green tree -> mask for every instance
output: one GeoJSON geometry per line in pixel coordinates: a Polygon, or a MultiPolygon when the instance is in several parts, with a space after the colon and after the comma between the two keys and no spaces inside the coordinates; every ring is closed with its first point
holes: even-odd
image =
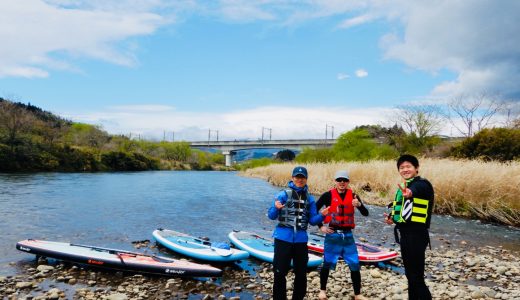
{"type": "Polygon", "coordinates": [[[304,148],[303,151],[298,154],[295,159],[296,161],[301,163],[320,162],[324,163],[333,161],[334,159],[334,153],[332,149],[328,148],[319,148],[315,149],[309,148],[304,148]]]}
{"type": "Polygon", "coordinates": [[[276,159],[283,161],[291,161],[295,159],[295,153],[292,151],[288,149],[283,149],[285,150],[278,151],[276,154],[276,159]]]}
{"type": "Polygon", "coordinates": [[[111,170],[124,171],[134,171],[151,170],[158,169],[158,161],[154,159],[138,153],[129,153],[113,151],[101,154],[101,162],[111,170]]]}
{"type": "Polygon", "coordinates": [[[184,162],[188,161],[188,160],[191,155],[192,151],[190,147],[188,142],[161,142],[161,146],[164,150],[163,158],[169,160],[177,161],[180,162],[184,162]]]}
{"type": "Polygon", "coordinates": [[[463,158],[472,158],[470,159],[481,158],[487,160],[492,160],[507,161],[520,159],[520,129],[508,128],[493,128],[491,129],[484,129],[480,131],[471,138],[466,138],[460,145],[453,147],[451,152],[452,156],[463,158]]]}
{"type": "Polygon", "coordinates": [[[86,146],[90,147],[99,148],[108,142],[110,139],[109,135],[98,126],[88,124],[80,123],[73,123],[70,127],[68,131],[65,136],[65,141],[69,144],[81,146],[86,146]]]}
{"type": "Polygon", "coordinates": [[[357,161],[366,161],[372,159],[384,159],[396,157],[395,151],[389,146],[385,144],[379,144],[375,141],[367,130],[363,129],[354,129],[339,136],[339,137],[335,145],[333,146],[334,160],[357,161]]]}

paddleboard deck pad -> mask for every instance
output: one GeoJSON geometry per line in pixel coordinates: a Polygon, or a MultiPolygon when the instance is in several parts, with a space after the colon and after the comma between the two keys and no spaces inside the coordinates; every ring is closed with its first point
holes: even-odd
{"type": "Polygon", "coordinates": [[[249,257],[249,253],[245,251],[228,247],[228,249],[222,248],[215,243],[199,238],[194,237],[180,232],[166,229],[158,229],[153,232],[154,239],[161,245],[173,251],[192,258],[202,260],[216,262],[230,262],[245,259],[249,257]]]}
{"type": "Polygon", "coordinates": [[[171,276],[192,277],[218,277],[222,275],[222,270],[211,266],[163,257],[128,251],[69,243],[27,239],[17,243],[16,248],[21,251],[37,255],[75,263],[110,269],[171,276]]]}
{"type": "MultiPolygon", "coordinates": [[[[359,262],[381,262],[391,260],[398,257],[398,252],[390,250],[380,247],[364,243],[356,242],[359,258],[359,262]]],[[[324,236],[320,235],[313,234],[309,234],[309,239],[308,246],[309,250],[319,253],[324,253],[324,236]]]]}
{"type": "MultiPolygon", "coordinates": [[[[232,231],[228,236],[231,242],[238,248],[249,252],[251,256],[266,262],[272,263],[274,256],[274,240],[260,236],[254,233],[242,231],[232,231]]],[[[321,257],[309,253],[308,267],[316,267],[320,265],[323,261],[321,257]]]]}

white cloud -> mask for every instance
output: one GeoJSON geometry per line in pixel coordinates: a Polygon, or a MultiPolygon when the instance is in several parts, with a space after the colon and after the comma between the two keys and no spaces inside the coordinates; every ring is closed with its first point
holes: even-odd
{"type": "Polygon", "coordinates": [[[140,110],[138,106],[113,107],[102,111],[89,113],[81,115],[66,113],[59,114],[77,121],[100,125],[109,132],[115,134],[137,134],[150,139],[162,139],[165,131],[170,138],[173,130],[176,140],[206,140],[208,136],[208,129],[219,130],[219,139],[224,140],[229,140],[249,138],[253,139],[261,137],[261,127],[272,128],[272,139],[304,138],[323,138],[325,133],[325,123],[335,127],[335,136],[356,126],[367,124],[377,124],[390,114],[391,108],[352,109],[344,107],[313,107],[305,108],[283,107],[260,107],[255,109],[234,111],[226,113],[216,113],[185,111],[177,111],[168,106],[154,105],[152,110],[140,110]]]}
{"type": "Polygon", "coordinates": [[[369,22],[375,19],[374,15],[366,14],[347,19],[341,22],[338,26],[340,28],[348,28],[364,24],[369,22]]]}
{"type": "Polygon", "coordinates": [[[506,95],[520,97],[520,88],[517,84],[520,80],[520,40],[514,37],[520,36],[520,2],[512,0],[508,1],[458,1],[440,0],[433,4],[424,2],[406,2],[394,3],[401,13],[399,19],[404,28],[403,34],[390,34],[384,37],[381,44],[385,52],[386,58],[399,60],[412,67],[434,73],[443,70],[450,70],[458,76],[455,80],[443,83],[433,89],[433,95],[450,95],[486,91],[506,95]]]}
{"type": "Polygon", "coordinates": [[[368,72],[366,70],[362,69],[359,69],[355,71],[356,76],[360,78],[366,77],[368,76],[368,72]]]}
{"type": "Polygon", "coordinates": [[[172,22],[183,11],[186,15],[213,16],[217,15],[220,19],[235,22],[271,22],[279,25],[294,26],[317,19],[331,17],[341,19],[335,27],[347,30],[376,21],[385,21],[389,31],[379,39],[383,58],[400,61],[412,68],[426,71],[435,74],[447,70],[455,74],[455,79],[440,84],[432,89],[432,95],[441,96],[465,93],[469,94],[481,91],[495,92],[510,98],[520,98],[520,38],[520,1],[514,0],[495,1],[491,0],[457,1],[448,0],[422,1],[398,0],[393,1],[373,0],[356,0],[352,1],[336,0],[231,0],[209,1],[185,0],[173,1],[155,0],[4,0],[0,2],[1,16],[0,21],[0,76],[47,77],[54,69],[78,71],[74,63],[75,59],[86,57],[127,66],[136,64],[135,50],[128,43],[128,38],[153,34],[159,27],[172,22]]]}
{"type": "Polygon", "coordinates": [[[446,0],[422,1],[398,0],[394,1],[368,0],[345,1],[341,0],[307,0],[301,1],[279,0],[242,1],[223,1],[225,7],[226,3],[234,3],[234,9],[251,7],[269,14],[269,18],[249,17],[251,21],[268,19],[287,26],[294,26],[316,19],[330,17],[343,17],[336,27],[347,29],[377,21],[387,21],[388,32],[380,40],[384,58],[400,61],[412,68],[430,72],[434,75],[446,70],[454,73],[456,78],[432,88],[432,96],[450,96],[485,91],[520,99],[520,39],[516,38],[520,33],[520,1],[514,0],[495,1],[491,0],[459,1],[446,0]]]}
{"type": "Polygon", "coordinates": [[[351,77],[347,74],[343,73],[338,73],[337,75],[337,79],[339,80],[343,80],[348,78],[351,77]]]}
{"type": "Polygon", "coordinates": [[[130,66],[135,64],[136,59],[131,48],[120,43],[131,37],[152,34],[158,27],[171,21],[164,17],[152,12],[150,5],[142,6],[143,1],[120,1],[118,6],[113,7],[109,6],[110,1],[101,2],[95,1],[86,6],[83,1],[58,1],[26,0],[22,1],[12,0],[2,0],[0,4],[2,15],[0,19],[0,39],[2,43],[0,50],[0,77],[12,76],[29,77],[49,77],[49,69],[76,69],[68,62],[80,57],[87,57],[106,61],[117,64],[130,66]],[[104,3],[101,7],[93,6],[97,3],[104,3]]]}
{"type": "Polygon", "coordinates": [[[233,21],[249,22],[259,20],[272,20],[276,18],[273,14],[264,8],[265,1],[241,0],[221,0],[220,5],[219,12],[225,19],[233,21]]]}

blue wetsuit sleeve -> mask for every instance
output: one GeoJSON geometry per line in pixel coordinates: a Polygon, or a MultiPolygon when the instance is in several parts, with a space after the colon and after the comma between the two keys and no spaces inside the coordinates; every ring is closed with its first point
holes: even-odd
{"type": "Polygon", "coordinates": [[[277,200],[281,202],[283,204],[285,204],[287,200],[287,195],[285,191],[281,191],[275,198],[272,202],[272,204],[268,210],[268,215],[269,219],[274,220],[275,220],[278,218],[279,210],[275,207],[275,203],[277,200]]]}
{"type": "Polygon", "coordinates": [[[323,222],[323,218],[324,219],[322,214],[318,213],[316,205],[316,203],[313,196],[309,195],[310,199],[309,203],[310,207],[309,211],[310,215],[309,222],[311,225],[317,225],[323,222]]]}

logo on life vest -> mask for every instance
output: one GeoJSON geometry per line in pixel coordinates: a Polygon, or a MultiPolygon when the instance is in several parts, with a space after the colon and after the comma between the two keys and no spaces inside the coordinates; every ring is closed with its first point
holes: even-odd
{"type": "Polygon", "coordinates": [[[412,213],[412,210],[413,206],[411,201],[410,200],[406,200],[403,206],[402,211],[402,215],[404,219],[409,219],[412,213]]]}

